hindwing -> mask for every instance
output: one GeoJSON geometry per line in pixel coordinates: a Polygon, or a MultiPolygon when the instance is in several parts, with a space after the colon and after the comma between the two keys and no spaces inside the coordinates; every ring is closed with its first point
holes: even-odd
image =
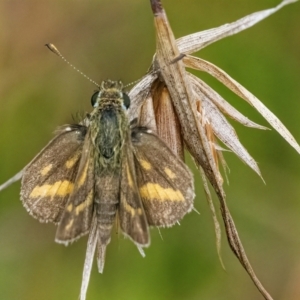
{"type": "Polygon", "coordinates": [[[192,174],[186,166],[169,148],[165,143],[149,130],[143,127],[136,127],[132,129],[131,137],[134,152],[134,156],[137,182],[139,192],[147,218],[148,224],[155,226],[171,226],[183,218],[183,216],[193,208],[194,190],[192,174]]]}
{"type": "Polygon", "coordinates": [[[134,160],[133,153],[130,141],[129,140],[124,144],[122,163],[120,190],[119,217],[120,226],[122,230],[125,235],[130,237],[135,243],[141,246],[148,246],[150,242],[150,237],[148,229],[148,225],[142,202],[140,196],[137,184],[136,171],[134,165],[134,160]]]}
{"type": "Polygon", "coordinates": [[[88,233],[91,223],[94,204],[95,189],[94,188],[95,183],[94,174],[94,167],[95,163],[94,158],[94,148],[90,140],[89,133],[87,133],[82,151],[80,162],[74,184],[73,190],[68,200],[60,221],[57,230],[55,239],[57,242],[67,244],[74,241],[83,235],[88,233]]]}

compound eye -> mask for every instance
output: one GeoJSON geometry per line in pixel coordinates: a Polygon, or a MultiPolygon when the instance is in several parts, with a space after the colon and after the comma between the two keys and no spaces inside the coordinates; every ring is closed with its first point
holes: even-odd
{"type": "Polygon", "coordinates": [[[99,91],[98,91],[94,93],[91,98],[91,103],[93,107],[95,107],[97,103],[97,99],[99,94],[99,91]]]}
{"type": "Polygon", "coordinates": [[[123,92],[123,103],[127,110],[129,108],[130,104],[131,101],[129,96],[127,96],[129,95],[123,92]]]}

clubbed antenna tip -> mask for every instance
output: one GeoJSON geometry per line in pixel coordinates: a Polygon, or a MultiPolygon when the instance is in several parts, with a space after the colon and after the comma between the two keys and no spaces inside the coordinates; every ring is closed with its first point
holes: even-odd
{"type": "Polygon", "coordinates": [[[82,72],[67,60],[54,45],[55,44],[49,43],[48,43],[44,45],[52,52],[57,55],[64,61],[69,65],[76,71],[82,75],[84,77],[94,84],[99,88],[100,88],[100,85],[96,82],[90,78],[82,72]]]}

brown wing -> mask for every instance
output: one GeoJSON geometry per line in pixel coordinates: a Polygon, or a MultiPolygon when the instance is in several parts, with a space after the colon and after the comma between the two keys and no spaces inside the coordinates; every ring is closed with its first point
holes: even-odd
{"type": "Polygon", "coordinates": [[[49,143],[29,164],[24,171],[21,186],[21,199],[25,207],[32,216],[43,222],[59,222],[67,201],[74,188],[74,183],[78,168],[81,156],[83,143],[87,128],[80,125],[68,125],[63,127],[56,137],[52,139],[49,143]]]}
{"type": "Polygon", "coordinates": [[[193,208],[194,191],[193,178],[192,174],[184,163],[177,157],[173,153],[164,142],[145,128],[141,127],[132,128],[132,142],[134,150],[137,180],[139,191],[147,218],[149,225],[160,226],[171,226],[181,219],[188,212],[193,208]]]}
{"type": "Polygon", "coordinates": [[[131,143],[126,142],[123,150],[122,167],[121,176],[120,193],[119,216],[119,220],[120,226],[122,230],[125,235],[130,237],[134,243],[144,247],[149,245],[150,239],[147,221],[146,217],[139,193],[138,191],[137,182],[134,164],[134,159],[132,150],[131,143]]]}
{"type": "Polygon", "coordinates": [[[87,234],[90,228],[92,218],[94,199],[94,187],[95,183],[94,174],[94,148],[90,140],[89,133],[87,133],[85,139],[77,175],[74,183],[74,187],[68,200],[60,221],[57,230],[55,240],[57,242],[67,244],[74,241],[83,235],[87,234]]]}

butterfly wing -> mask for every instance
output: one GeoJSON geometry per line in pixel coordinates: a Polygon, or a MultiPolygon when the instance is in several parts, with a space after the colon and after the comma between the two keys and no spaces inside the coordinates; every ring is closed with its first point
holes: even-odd
{"type": "Polygon", "coordinates": [[[126,142],[123,150],[122,169],[121,174],[120,193],[119,216],[119,220],[120,226],[124,234],[132,239],[132,241],[138,245],[143,247],[148,246],[150,242],[150,238],[148,229],[148,225],[146,217],[139,193],[137,184],[136,173],[134,165],[134,159],[132,150],[131,143],[126,142]]]}
{"type": "Polygon", "coordinates": [[[25,169],[22,179],[21,190],[21,199],[25,207],[30,214],[42,222],[59,222],[67,201],[74,188],[74,182],[77,173],[82,152],[82,148],[87,129],[84,125],[69,125],[62,128],[56,137],[52,139],[49,143],[28,165],[25,169]]]}
{"type": "Polygon", "coordinates": [[[155,135],[145,128],[141,127],[136,127],[132,129],[131,137],[134,153],[137,178],[138,188],[147,218],[148,224],[154,226],[171,226],[183,218],[183,216],[193,208],[194,191],[193,178],[192,174],[186,166],[169,148],[166,144],[155,135]]]}
{"type": "Polygon", "coordinates": [[[74,182],[74,186],[61,217],[57,230],[55,240],[56,242],[66,244],[71,243],[89,232],[92,218],[94,203],[95,191],[94,187],[95,183],[94,172],[94,148],[91,142],[89,132],[86,135],[79,166],[74,182]]]}

